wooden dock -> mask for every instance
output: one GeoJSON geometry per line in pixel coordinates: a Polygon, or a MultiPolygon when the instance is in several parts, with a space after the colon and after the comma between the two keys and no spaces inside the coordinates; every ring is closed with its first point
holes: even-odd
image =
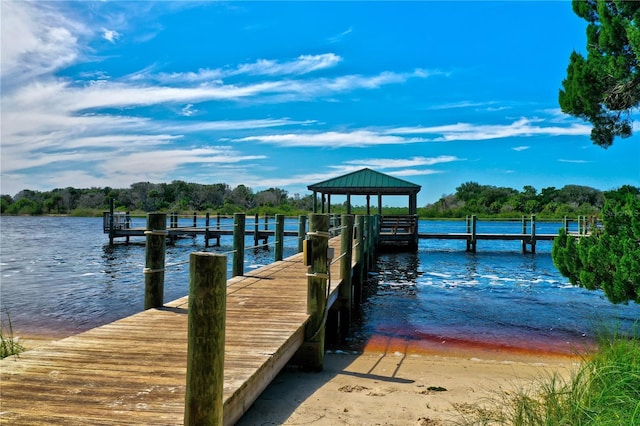
{"type": "MultiPolygon", "coordinates": [[[[160,308],[147,310],[126,318],[0,361],[1,404],[0,411],[0,424],[13,425],[180,425],[184,420],[187,359],[187,340],[188,296],[166,304],[160,308]]],[[[302,345],[309,316],[307,312],[307,268],[303,261],[303,252],[253,271],[249,275],[232,277],[227,283],[227,300],[224,372],[224,424],[233,424],[239,419],[302,345]]],[[[338,300],[341,283],[339,261],[330,266],[328,307],[338,300]]],[[[335,237],[328,242],[340,254],[340,237],[335,237]]],[[[354,257],[351,268],[357,264],[354,257]]]]}

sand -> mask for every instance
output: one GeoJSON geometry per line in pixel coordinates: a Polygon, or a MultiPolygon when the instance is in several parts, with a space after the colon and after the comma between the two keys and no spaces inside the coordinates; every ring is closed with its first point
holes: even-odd
{"type": "Polygon", "coordinates": [[[337,351],[327,353],[323,372],[307,372],[287,366],[263,393],[237,425],[412,425],[430,426],[454,424],[475,410],[474,404],[498,400],[506,392],[540,383],[541,379],[555,373],[567,377],[579,362],[578,358],[563,356],[531,356],[509,353],[499,354],[490,360],[463,354],[459,356],[404,352],[380,352],[348,353],[337,351]]]}

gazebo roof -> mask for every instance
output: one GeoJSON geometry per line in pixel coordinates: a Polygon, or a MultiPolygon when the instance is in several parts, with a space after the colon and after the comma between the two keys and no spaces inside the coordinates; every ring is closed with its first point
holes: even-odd
{"type": "Polygon", "coordinates": [[[420,190],[422,186],[366,168],[348,174],[330,179],[308,186],[309,190],[326,194],[341,194],[364,195],[389,194],[392,195],[408,195],[417,194],[420,190]]]}

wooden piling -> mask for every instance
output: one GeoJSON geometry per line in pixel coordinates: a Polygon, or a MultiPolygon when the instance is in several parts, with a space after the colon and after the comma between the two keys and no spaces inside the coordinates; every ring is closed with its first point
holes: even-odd
{"type": "Polygon", "coordinates": [[[145,256],[146,258],[145,267],[143,271],[145,276],[145,295],[144,310],[163,306],[164,277],[166,240],[167,235],[166,224],[166,214],[162,213],[150,213],[147,217],[147,230],[145,231],[146,241],[146,247],[145,256]]]}
{"type": "Polygon", "coordinates": [[[530,245],[531,253],[535,254],[536,252],[536,215],[532,213],[531,218],[531,228],[530,241],[530,245]]]}
{"type": "MultiPolygon", "coordinates": [[[[523,215],[521,219],[522,225],[522,230],[521,232],[524,236],[527,232],[527,220],[525,216],[523,215]]],[[[525,238],[523,236],[522,242],[522,253],[526,253],[527,251],[527,243],[525,238]]]]}
{"type": "Polygon", "coordinates": [[[364,226],[365,220],[363,215],[356,215],[356,222],[357,226],[356,231],[356,254],[357,266],[355,274],[356,278],[356,282],[354,288],[354,297],[353,301],[356,306],[360,305],[362,301],[362,290],[364,283],[365,268],[364,261],[365,257],[364,252],[364,226]]]}
{"type": "MultiPolygon", "coordinates": [[[[130,213],[131,212],[127,211],[125,213],[125,229],[130,229],[131,221],[130,213]]],[[[125,238],[125,242],[128,244],[130,241],[130,237],[128,234],[125,238]]]]}
{"type": "Polygon", "coordinates": [[[208,211],[205,216],[205,232],[204,236],[205,242],[205,247],[209,247],[209,234],[210,218],[210,214],[208,211]]]}
{"type": "Polygon", "coordinates": [[[232,276],[240,276],[244,274],[244,250],[245,228],[246,217],[244,213],[234,213],[233,247],[232,276]]]}
{"type": "Polygon", "coordinates": [[[307,216],[305,215],[300,215],[299,217],[298,230],[298,252],[302,252],[306,233],[306,224],[307,216]]]}
{"type": "Polygon", "coordinates": [[[284,222],[285,216],[282,214],[276,214],[275,219],[276,222],[275,227],[275,232],[274,236],[275,242],[275,261],[280,261],[283,259],[284,243],[284,222]]]}
{"type": "Polygon", "coordinates": [[[305,328],[305,342],[301,348],[304,366],[309,369],[319,371],[323,369],[325,334],[325,324],[326,318],[328,269],[327,254],[329,234],[329,216],[325,214],[311,214],[309,220],[309,245],[311,253],[311,261],[308,270],[308,286],[307,313],[311,316],[305,328]]]}
{"type": "Polygon", "coordinates": [[[470,226],[471,230],[470,235],[471,233],[467,246],[467,251],[475,253],[476,251],[476,246],[477,242],[476,238],[477,228],[477,218],[476,214],[471,216],[470,226]]]}
{"type": "Polygon", "coordinates": [[[114,240],[115,231],[114,228],[114,199],[110,197],[109,206],[109,244],[113,246],[114,240]]]}
{"type": "Polygon", "coordinates": [[[351,320],[352,302],[352,258],[353,238],[354,216],[350,215],[342,215],[341,222],[342,226],[341,235],[341,254],[344,254],[341,259],[340,268],[340,274],[342,281],[339,291],[340,301],[340,319],[339,319],[341,335],[347,336],[351,320]]]}
{"type": "Polygon", "coordinates": [[[257,247],[259,242],[259,216],[257,212],[254,217],[254,247],[257,247]]]}
{"type": "Polygon", "coordinates": [[[188,343],[184,426],[217,425],[223,425],[224,356],[225,346],[226,291],[226,272],[227,256],[203,252],[195,252],[190,255],[190,283],[188,317],[188,343]]]}
{"type": "MultiPolygon", "coordinates": [[[[269,228],[269,223],[268,225],[269,219],[267,214],[265,214],[264,219],[264,230],[267,231],[269,228]]],[[[263,240],[263,241],[266,246],[268,243],[268,235],[266,232],[263,240]]]]}

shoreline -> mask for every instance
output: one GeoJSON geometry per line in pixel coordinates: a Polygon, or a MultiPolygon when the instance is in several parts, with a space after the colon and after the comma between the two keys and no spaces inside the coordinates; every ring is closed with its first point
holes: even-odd
{"type": "Polygon", "coordinates": [[[521,389],[529,389],[555,374],[567,379],[582,361],[578,356],[552,355],[525,355],[506,352],[496,353],[489,359],[467,353],[452,353],[440,354],[410,350],[403,352],[379,352],[372,349],[359,353],[332,351],[326,353],[323,372],[305,372],[289,365],[276,377],[237,424],[239,426],[262,425],[312,425],[319,426],[340,424],[357,425],[401,425],[436,426],[456,423],[496,404],[515,391],[521,389]]]}

